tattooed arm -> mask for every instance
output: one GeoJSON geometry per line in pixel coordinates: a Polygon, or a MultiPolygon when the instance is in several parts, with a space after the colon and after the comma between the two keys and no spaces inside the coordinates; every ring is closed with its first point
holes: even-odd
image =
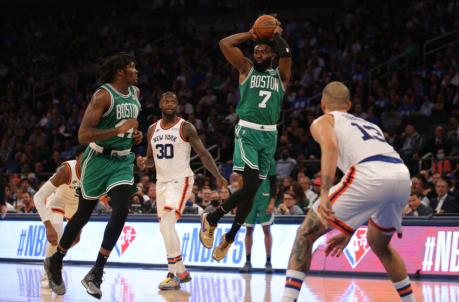
{"type": "Polygon", "coordinates": [[[288,269],[305,272],[309,271],[312,255],[312,250],[313,244],[321,235],[325,234],[328,230],[321,221],[317,214],[311,209],[306,216],[304,221],[297,231],[296,236],[292,250],[289,260],[288,269]]]}
{"type": "Polygon", "coordinates": [[[320,195],[321,201],[320,212],[319,212],[324,219],[333,219],[334,217],[331,207],[328,200],[329,191],[333,184],[336,172],[338,156],[338,148],[336,139],[333,128],[334,126],[334,119],[332,115],[328,114],[315,120],[312,124],[310,129],[313,137],[320,145],[321,149],[321,188],[320,195]]]}

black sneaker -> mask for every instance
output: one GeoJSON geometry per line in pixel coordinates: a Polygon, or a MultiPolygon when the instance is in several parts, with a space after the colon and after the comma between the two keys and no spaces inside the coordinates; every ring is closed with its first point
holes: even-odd
{"type": "Polygon", "coordinates": [[[271,263],[270,262],[266,262],[265,265],[265,273],[268,274],[272,274],[274,271],[271,263]]]}
{"type": "Polygon", "coordinates": [[[252,272],[253,269],[252,268],[251,262],[246,261],[244,265],[240,270],[241,273],[247,273],[252,272]]]}
{"type": "Polygon", "coordinates": [[[101,289],[100,289],[104,272],[102,268],[93,267],[84,278],[81,282],[82,284],[86,289],[88,294],[98,299],[101,299],[102,295],[102,293],[101,289]]]}
{"type": "Polygon", "coordinates": [[[50,289],[58,295],[64,295],[66,291],[65,285],[62,278],[62,262],[58,262],[52,261],[52,257],[49,257],[44,260],[44,268],[48,278],[50,289]]]}

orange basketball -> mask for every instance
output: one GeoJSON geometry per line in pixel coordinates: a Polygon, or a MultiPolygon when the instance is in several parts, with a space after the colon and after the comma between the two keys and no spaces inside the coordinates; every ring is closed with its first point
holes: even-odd
{"type": "Polygon", "coordinates": [[[253,31],[258,38],[263,39],[271,39],[278,22],[276,18],[270,15],[263,15],[261,16],[255,20],[253,27],[253,31]]]}

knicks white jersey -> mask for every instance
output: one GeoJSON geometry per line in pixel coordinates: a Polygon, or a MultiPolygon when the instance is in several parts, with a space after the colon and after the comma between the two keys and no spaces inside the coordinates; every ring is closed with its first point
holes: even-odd
{"type": "Polygon", "coordinates": [[[180,118],[172,127],[166,129],[162,127],[162,120],[160,120],[155,124],[154,132],[151,139],[151,143],[157,176],[157,180],[161,182],[165,182],[180,178],[193,176],[193,172],[190,167],[190,161],[191,145],[182,137],[182,127],[186,121],[180,118]]]}
{"type": "Polygon", "coordinates": [[[348,113],[338,111],[329,112],[334,116],[334,129],[339,151],[337,164],[340,170],[344,173],[352,166],[357,164],[364,159],[376,155],[383,155],[396,158],[400,158],[394,148],[385,141],[384,134],[378,126],[372,123],[348,113]]]}
{"type": "MultiPolygon", "coordinates": [[[[77,190],[80,186],[79,170],[77,171],[77,160],[70,160],[66,161],[62,164],[67,170],[67,174],[70,175],[70,178],[66,184],[63,184],[56,188],[55,192],[47,199],[47,206],[56,211],[62,212],[69,207],[76,211],[78,204],[79,200],[79,196],[77,190]]],[[[66,213],[66,216],[69,217],[73,216],[73,213],[66,213]]]]}

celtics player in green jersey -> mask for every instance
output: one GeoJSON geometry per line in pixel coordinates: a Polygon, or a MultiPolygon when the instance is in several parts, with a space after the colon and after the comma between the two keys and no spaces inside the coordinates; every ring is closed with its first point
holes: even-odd
{"type": "MultiPolygon", "coordinates": [[[[237,206],[237,210],[233,224],[228,233],[224,234],[220,243],[214,250],[212,254],[213,258],[218,261],[224,258],[234,240],[237,233],[243,224],[252,207],[253,200],[261,181],[267,178],[275,152],[277,143],[277,129],[276,124],[280,118],[281,104],[291,73],[291,53],[286,41],[281,37],[282,29],[278,21],[271,40],[262,41],[255,35],[253,30],[232,35],[221,40],[219,44],[224,57],[239,71],[239,79],[241,99],[237,107],[237,113],[240,119],[235,128],[235,146],[233,158],[233,170],[241,174],[243,178],[243,186],[218,208],[213,212],[202,216],[201,221],[200,240],[206,248],[212,248],[214,243],[214,232],[220,218],[237,206]],[[256,43],[253,54],[253,61],[247,59],[237,45],[254,39],[256,43]],[[278,55],[278,67],[273,70],[271,61],[278,55]]],[[[276,182],[272,176],[270,195],[274,197],[276,182]]]]}
{"type": "MultiPolygon", "coordinates": [[[[264,235],[264,241],[266,254],[265,273],[273,273],[273,270],[271,262],[272,238],[271,231],[271,226],[274,221],[273,211],[275,203],[275,196],[271,196],[270,191],[270,180],[273,177],[268,177],[268,179],[263,180],[254,198],[252,208],[245,221],[246,231],[245,242],[246,258],[246,262],[240,270],[243,273],[248,273],[252,271],[251,256],[254,229],[257,222],[261,225],[264,235]]],[[[275,162],[273,158],[273,164],[269,176],[275,176],[275,162]]]]}
{"type": "Polygon", "coordinates": [[[54,255],[45,259],[45,269],[47,273],[51,289],[56,293],[62,296],[65,292],[65,285],[62,279],[62,262],[66,253],[83,227],[88,221],[101,195],[109,194],[112,211],[110,219],[105,229],[103,240],[94,266],[84,278],[82,283],[89,294],[99,299],[102,295],[101,287],[104,266],[122,231],[127,217],[130,197],[133,192],[133,171],[134,155],[131,151],[132,144],[139,144],[142,140],[142,133],[137,130],[138,125],[137,118],[141,108],[139,101],[139,89],[133,85],[137,84],[138,73],[134,61],[134,57],[126,53],[120,53],[108,58],[101,67],[101,82],[105,82],[94,94],[84,114],[78,134],[79,142],[84,145],[88,145],[83,155],[81,166],[81,192],[77,211],[67,225],[54,255]]]}

